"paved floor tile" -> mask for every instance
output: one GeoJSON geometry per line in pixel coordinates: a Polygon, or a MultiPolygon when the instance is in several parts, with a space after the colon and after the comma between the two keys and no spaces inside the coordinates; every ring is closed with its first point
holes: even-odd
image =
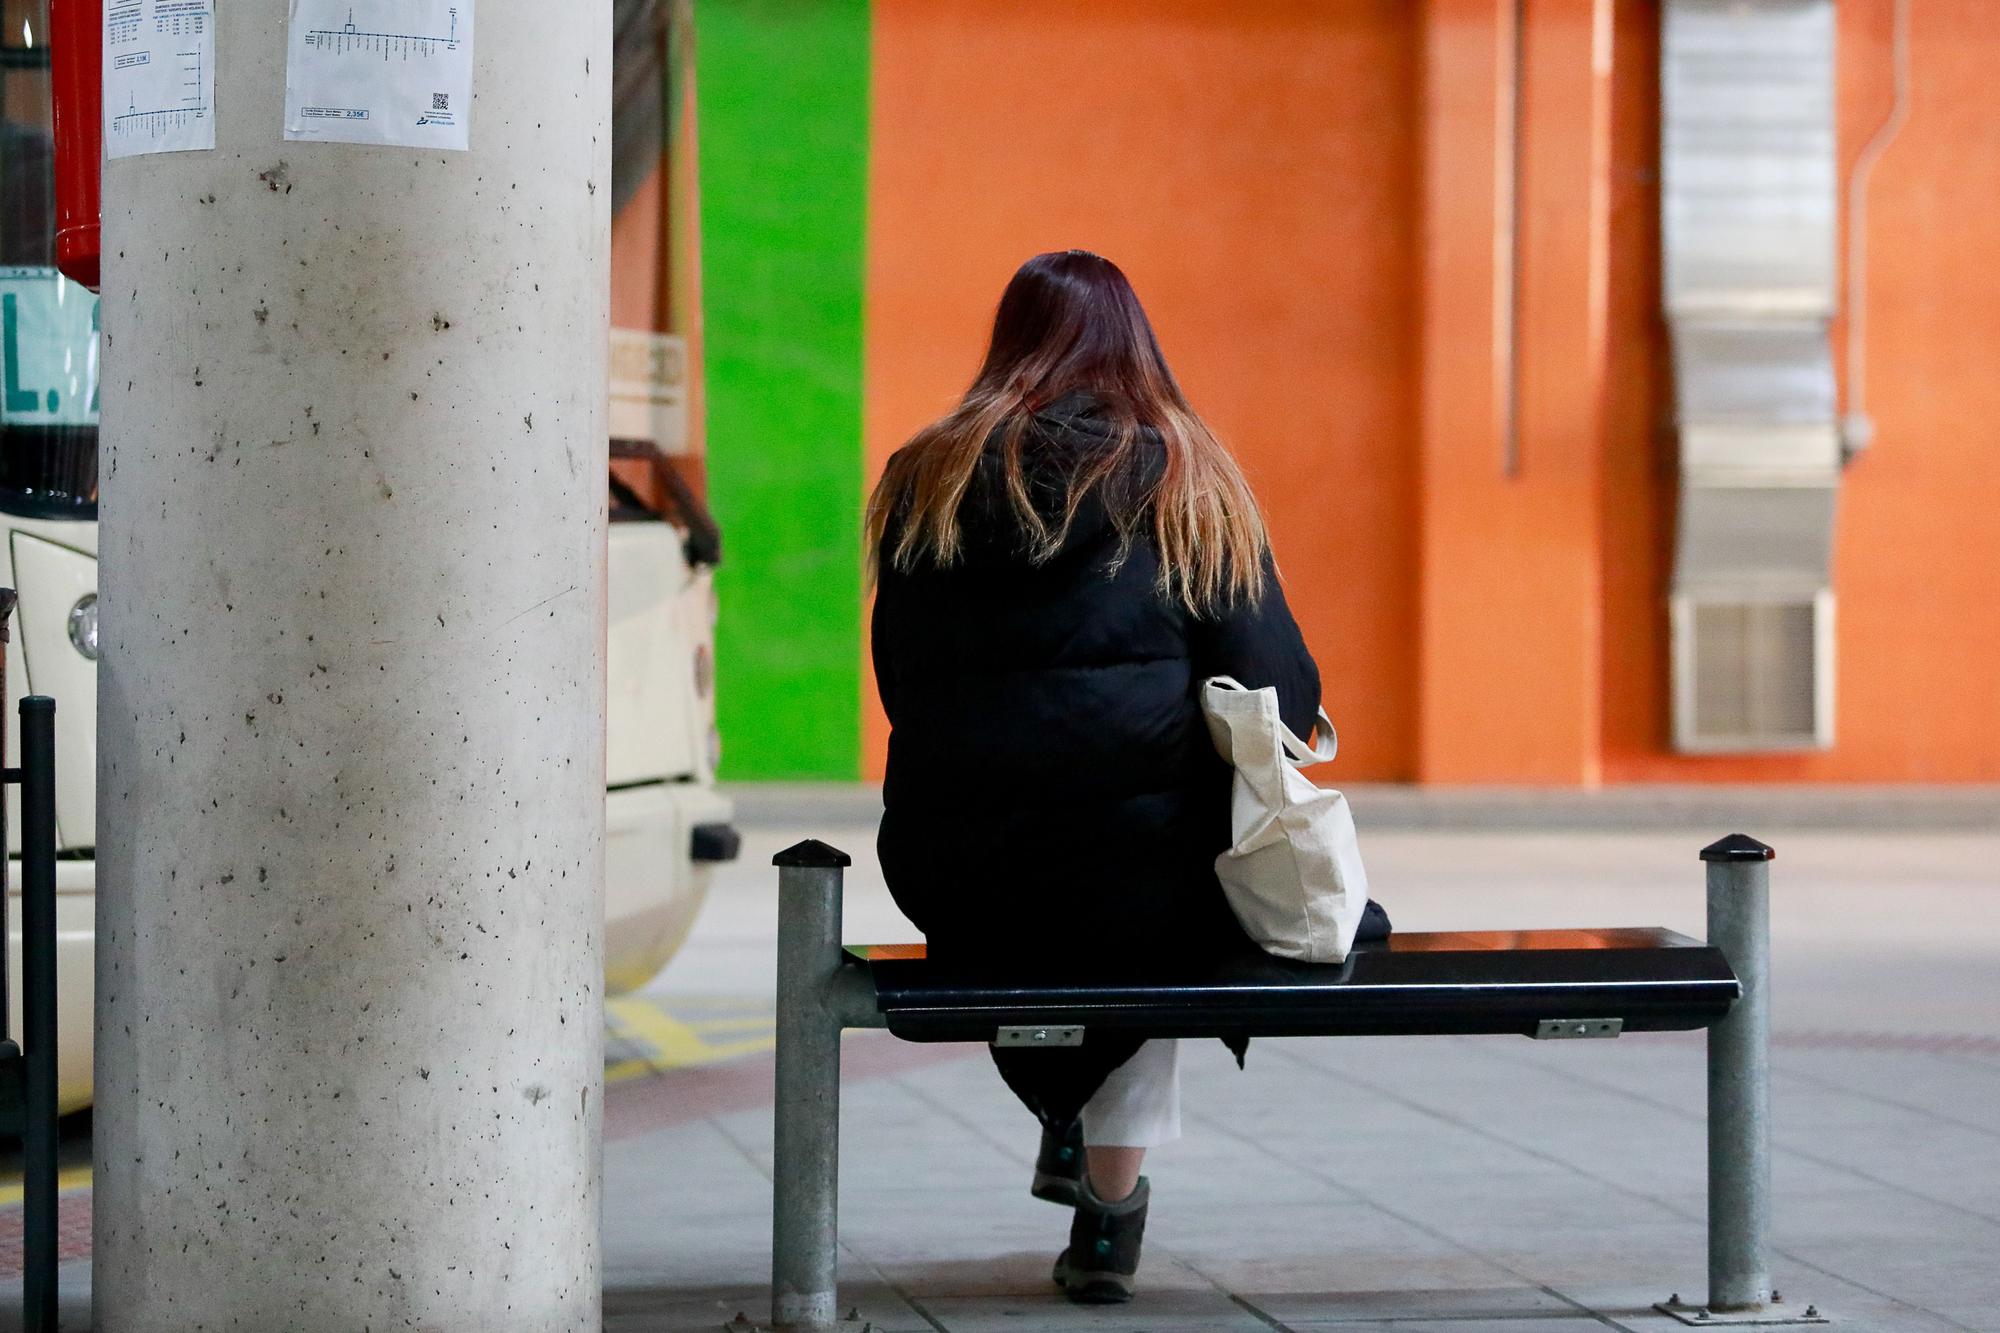
{"type": "Polygon", "coordinates": [[[1432,1320],[1356,1322],[1299,1321],[1286,1323],[1285,1328],[1295,1333],[1590,1333],[1605,1326],[1584,1310],[1567,1315],[1542,1315],[1506,1319],[1432,1320]]]}
{"type": "MultiPolygon", "coordinates": [[[[1396,1287],[1378,1290],[1355,1288],[1278,1293],[1251,1290],[1244,1298],[1271,1318],[1290,1326],[1322,1324],[1363,1324],[1413,1320],[1494,1321],[1529,1317],[1568,1318],[1581,1312],[1553,1293],[1525,1285],[1452,1287],[1396,1287]]],[[[1397,1272],[1398,1277],[1417,1275],[1397,1272]]]]}
{"type": "Polygon", "coordinates": [[[951,1333],[1016,1333],[1024,1328],[1102,1330],[1118,1333],[1270,1333],[1270,1325],[1224,1294],[1213,1291],[1149,1292],[1129,1306],[1081,1307],[1068,1302],[1052,1289],[1047,1294],[1000,1297],[944,1298],[923,1303],[927,1313],[951,1333]]]}

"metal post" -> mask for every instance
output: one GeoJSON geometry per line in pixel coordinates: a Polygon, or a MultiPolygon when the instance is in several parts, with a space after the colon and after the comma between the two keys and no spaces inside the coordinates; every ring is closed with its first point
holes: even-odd
{"type": "Polygon", "coordinates": [[[1770,1199],[1768,1048],[1769,866],[1774,850],[1740,833],[1705,848],[1708,943],[1721,949],[1741,983],[1741,996],[1726,1017],[1708,1030],[1709,1246],[1710,1312],[1761,1311],[1772,1299],[1768,1254],[1770,1199]]]}
{"type": "Polygon", "coordinates": [[[54,734],[55,702],[44,695],[21,700],[22,943],[23,1031],[25,1078],[23,1129],[24,1179],[24,1322],[27,1333],[54,1333],[57,1327],[57,1028],[54,734]]]}
{"type": "MultiPolygon", "coordinates": [[[[18,596],[13,589],[0,588],[0,700],[4,700],[6,683],[6,646],[10,641],[10,620],[18,596]]],[[[8,991],[8,951],[0,946],[0,1047],[6,1046],[12,1029],[8,991]]],[[[7,935],[7,905],[6,862],[0,858],[0,945],[4,945],[7,935]]],[[[0,799],[0,856],[4,856],[4,850],[7,844],[6,833],[5,802],[0,799]]],[[[4,716],[4,705],[0,705],[0,754],[4,754],[6,726],[4,716]]],[[[11,782],[15,775],[7,773],[6,780],[11,782]]]]}
{"type": "Polygon", "coordinates": [[[772,1322],[779,1330],[833,1330],[836,1316],[838,1123],[841,1022],[828,1006],[829,983],[840,967],[843,870],[852,860],[845,852],[809,839],[774,856],[780,882],[776,1014],[772,1322]]]}

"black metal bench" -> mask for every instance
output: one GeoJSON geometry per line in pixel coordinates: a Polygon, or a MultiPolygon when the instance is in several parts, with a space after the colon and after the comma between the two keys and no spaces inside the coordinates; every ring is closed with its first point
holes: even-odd
{"type": "Polygon", "coordinates": [[[1225,959],[1196,973],[1085,977],[1002,975],[937,964],[917,946],[855,946],[845,953],[868,968],[885,1026],[898,1038],[914,1041],[1021,1041],[1019,1029],[1040,1030],[1042,1044],[1071,1044],[1088,1028],[1148,1037],[1500,1034],[1603,1037],[1625,1032],[1700,1029],[1727,1015],[1740,986],[1721,951],[1666,929],[1640,928],[1503,932],[1403,933],[1358,949],[1340,966],[1297,963],[1256,952],[1225,959]]]}
{"type": "Polygon", "coordinates": [[[1735,834],[1701,852],[1708,867],[1709,942],[1657,928],[1399,934],[1357,950],[1340,966],[1300,964],[1257,953],[1226,959],[1193,975],[1135,971],[1081,976],[949,965],[927,957],[923,945],[841,946],[842,851],[810,839],[781,853],[774,1192],[773,1322],[780,1329],[834,1328],[840,1031],[849,1027],[883,1027],[906,1041],[1062,1046],[1100,1029],[1147,1037],[1518,1034],[1544,1039],[1615,1037],[1630,1032],[1709,1029],[1710,1291],[1705,1307],[1665,1301],[1658,1308],[1690,1324],[1825,1322],[1814,1308],[1796,1314],[1773,1298],[1768,1271],[1767,975],[1769,847],[1735,834]]]}

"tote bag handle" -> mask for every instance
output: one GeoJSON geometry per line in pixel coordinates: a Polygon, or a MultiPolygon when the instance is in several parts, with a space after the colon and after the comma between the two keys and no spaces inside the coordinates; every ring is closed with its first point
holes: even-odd
{"type": "MultiPolygon", "coordinates": [[[[1300,739],[1280,720],[1275,724],[1288,761],[1296,769],[1333,760],[1336,756],[1338,743],[1337,733],[1325,709],[1321,707],[1317,711],[1317,730],[1314,744],[1310,746],[1300,739]]],[[[1231,676],[1215,676],[1207,679],[1203,684],[1244,692],[1251,691],[1231,676]]]]}
{"type": "Polygon", "coordinates": [[[1296,768],[1332,761],[1336,757],[1338,742],[1337,732],[1323,706],[1317,713],[1317,727],[1314,745],[1308,746],[1280,722],[1279,728],[1288,758],[1296,768]]]}

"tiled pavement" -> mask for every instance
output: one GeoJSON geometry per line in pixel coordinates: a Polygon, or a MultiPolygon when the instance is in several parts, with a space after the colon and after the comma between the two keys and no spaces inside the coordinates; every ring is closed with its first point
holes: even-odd
{"type": "MultiPolygon", "coordinates": [[[[868,1032],[848,1037],[842,1168],[843,1301],[879,1333],[925,1330],[1392,1330],[1396,1333],[1581,1333],[1585,1328],[1679,1329],[1650,1305],[1674,1292],[1698,1297],[1705,1283],[1704,1049],[1693,1035],[1542,1044],[1506,1038],[1259,1041],[1242,1073],[1218,1043],[1193,1046],[1185,1073],[1186,1138],[1152,1156],[1155,1196],[1140,1298],[1126,1309],[1086,1312],[1059,1301],[1046,1275],[1065,1217],[1025,1193],[1034,1129],[975,1050],[916,1048],[868,1032]],[[898,1071],[876,1047],[945,1057],[898,1071]]],[[[1777,1282],[1790,1304],[1820,1304],[1842,1328],[2000,1330],[2000,837],[1946,833],[1905,836],[1765,832],[1781,853],[1774,867],[1777,1282]]],[[[608,1146],[607,1329],[716,1331],[766,1315],[769,1107],[760,1103],[617,1141],[608,1146]]],[[[1702,933],[1702,872],[1694,854],[1718,829],[1671,833],[1379,833],[1365,843],[1377,891],[1404,929],[1654,923],[1702,933]]],[[[849,940],[910,938],[874,873],[869,828],[760,830],[661,990],[694,993],[771,984],[772,853],[796,836],[819,835],[854,853],[846,927],[849,940]]]]}
{"type": "MultiPolygon", "coordinates": [[[[1219,1043],[1192,1047],[1185,1068],[1187,1136],[1148,1163],[1156,1190],[1139,1299],[1127,1308],[1087,1312],[1060,1302],[1046,1276],[1066,1219],[1025,1192],[1034,1131],[975,1048],[906,1046],[876,1032],[848,1037],[842,1167],[843,1298],[857,1331],[1318,1330],[1322,1333],[1581,1333],[1585,1329],[1677,1330],[1650,1302],[1703,1290],[1703,1061],[1699,1039],[1672,1035],[1550,1045],[1505,1038],[1261,1041],[1240,1074],[1219,1043]]],[[[1756,829],[1775,844],[1777,1282],[1792,1304],[1818,1303],[1845,1329],[2000,1331],[2000,836],[1795,834],[1756,829]]],[[[750,1330],[766,1316],[770,1150],[768,1054],[753,1050],[730,1062],[625,1078],[607,1091],[606,1328],[617,1333],[750,1330]]],[[[1366,843],[1375,885],[1403,928],[1659,923],[1700,933],[1701,891],[1698,830],[1687,833],[1379,833],[1366,843]]],[[[770,853],[808,832],[854,851],[847,938],[909,938],[872,869],[870,829],[821,826],[754,830],[683,955],[650,991],[662,1010],[769,1002],[774,891],[770,853]]],[[[88,1265],[66,1266],[67,1306],[82,1297],[88,1265]]]]}
{"type": "MultiPolygon", "coordinates": [[[[1648,1308],[1671,1291],[1699,1293],[1704,1269],[1702,1059],[1698,1042],[1636,1038],[1605,1045],[1462,1039],[1262,1042],[1241,1074],[1218,1044],[1193,1049],[1187,1068],[1188,1137],[1154,1156],[1155,1199],[1141,1298],[1126,1311],[1080,1312],[1056,1300],[1045,1271],[1064,1230],[1061,1213],[1025,1195],[1031,1133],[977,1054],[850,1085],[844,1099],[842,1232],[845,1297],[876,1330],[1113,1329],[1395,1329],[1398,1333],[1677,1328],[1648,1308]]],[[[1779,1285],[1794,1302],[1818,1301],[1848,1327],[1874,1330],[2000,1329],[2000,1138],[1990,1110],[2000,1096],[2000,1059],[1822,1046],[1777,1055],[1779,1285]]],[[[607,1329],[719,1330],[738,1312],[761,1319],[768,1240],[769,1115],[758,1106],[613,1143],[608,1150],[607,1329]]]]}

